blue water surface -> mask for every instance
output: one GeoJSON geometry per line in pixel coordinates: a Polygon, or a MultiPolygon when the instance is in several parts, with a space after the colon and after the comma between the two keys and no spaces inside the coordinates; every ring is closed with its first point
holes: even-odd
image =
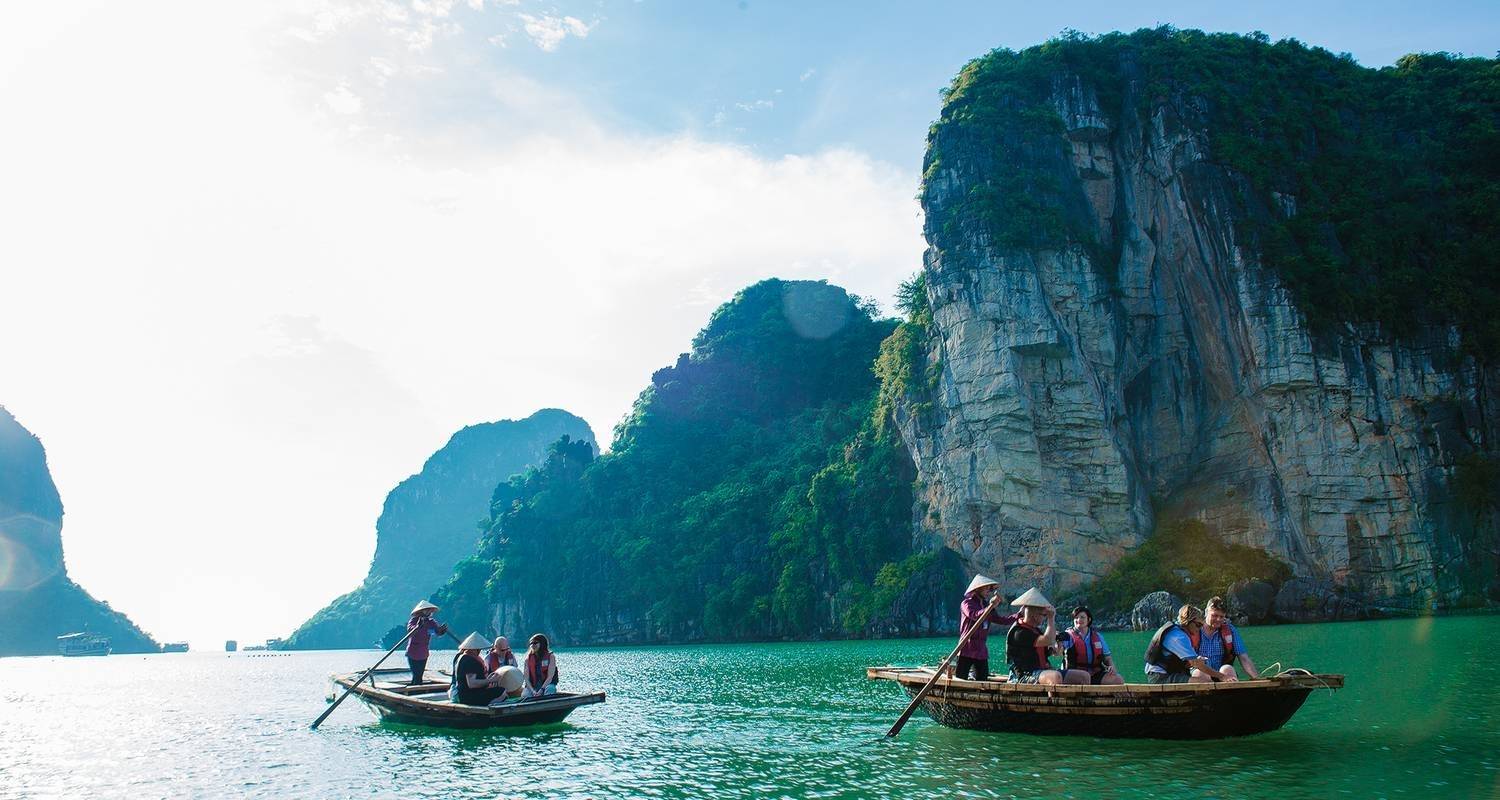
{"type": "MultiPolygon", "coordinates": [[[[1495,616],[1245,628],[1251,653],[1264,668],[1273,662],[1348,675],[1348,689],[1316,692],[1285,729],[1244,739],[1190,742],[1025,736],[946,729],[918,715],[895,741],[882,736],[906,703],[896,686],[863,678],[867,665],[935,663],[953,646],[948,639],[581,649],[561,652],[565,689],[604,689],[609,702],[579,709],[563,724],[506,732],[445,732],[380,723],[356,700],[347,701],[315,732],[307,726],[325,707],[329,672],[362,669],[380,655],[372,650],[265,654],[190,653],[84,659],[0,658],[0,797],[630,797],[693,798],[1152,797],[1500,797],[1500,694],[1493,681],[1495,616]]],[[[1116,654],[1140,653],[1146,635],[1109,634],[1116,654]]]]}

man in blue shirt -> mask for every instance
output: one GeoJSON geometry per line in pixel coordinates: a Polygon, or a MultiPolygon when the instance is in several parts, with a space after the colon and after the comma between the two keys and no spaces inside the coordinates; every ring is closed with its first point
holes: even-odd
{"type": "Polygon", "coordinates": [[[1260,674],[1248,654],[1243,640],[1238,631],[1228,620],[1227,608],[1222,598],[1215,596],[1206,603],[1206,624],[1199,638],[1197,652],[1205,659],[1210,669],[1216,670],[1228,681],[1238,681],[1238,675],[1233,664],[1237,658],[1250,679],[1260,679],[1260,674]]]}
{"type": "Polygon", "coordinates": [[[1148,683],[1157,684],[1218,681],[1224,678],[1219,672],[1211,668],[1194,646],[1193,640],[1200,637],[1204,622],[1203,611],[1190,605],[1184,605],[1179,610],[1176,621],[1165,624],[1155,633],[1146,651],[1146,675],[1148,683]]]}

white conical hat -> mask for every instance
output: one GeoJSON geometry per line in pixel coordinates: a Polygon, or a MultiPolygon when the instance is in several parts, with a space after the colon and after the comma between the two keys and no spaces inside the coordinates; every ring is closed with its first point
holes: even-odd
{"type": "Polygon", "coordinates": [[[499,685],[508,692],[520,689],[523,683],[523,674],[519,668],[506,665],[508,666],[501,666],[494,674],[498,679],[499,685]]]}
{"type": "Polygon", "coordinates": [[[469,635],[458,647],[462,650],[482,650],[487,649],[492,645],[489,641],[476,632],[469,635]]]}
{"type": "Polygon", "coordinates": [[[439,607],[425,600],[423,600],[414,607],[411,614],[416,614],[426,610],[437,611],[439,607]]]}
{"type": "Polygon", "coordinates": [[[1012,601],[1011,605],[1021,607],[1029,606],[1038,607],[1052,607],[1053,605],[1037,588],[1033,587],[1012,601]]]}
{"type": "Polygon", "coordinates": [[[978,589],[988,586],[998,586],[998,582],[981,574],[977,574],[972,580],[965,591],[965,595],[969,594],[978,589]]]}

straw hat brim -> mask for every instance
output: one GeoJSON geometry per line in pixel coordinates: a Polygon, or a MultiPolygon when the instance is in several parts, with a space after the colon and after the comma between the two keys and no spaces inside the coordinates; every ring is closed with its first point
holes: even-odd
{"type": "Polygon", "coordinates": [[[1050,608],[1054,606],[1036,587],[1032,587],[1024,593],[1012,601],[1011,605],[1019,607],[1039,607],[1050,608]]]}
{"type": "Polygon", "coordinates": [[[965,591],[965,595],[970,594],[979,589],[989,586],[999,586],[997,581],[981,574],[974,577],[968,587],[965,591]]]}
{"type": "Polygon", "coordinates": [[[439,607],[425,600],[417,604],[410,613],[415,614],[428,610],[435,611],[439,610],[439,607]]]}
{"type": "Polygon", "coordinates": [[[472,633],[460,643],[459,649],[464,650],[482,650],[487,649],[492,645],[489,641],[476,632],[472,633]]]}

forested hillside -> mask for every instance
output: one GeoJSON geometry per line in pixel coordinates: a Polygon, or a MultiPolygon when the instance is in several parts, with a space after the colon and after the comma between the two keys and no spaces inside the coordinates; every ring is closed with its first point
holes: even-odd
{"type": "Polygon", "coordinates": [[[611,452],[596,459],[586,444],[557,442],[543,465],[496,488],[488,530],[476,556],[464,562],[437,599],[458,626],[515,635],[545,629],[570,642],[682,641],[896,634],[937,630],[959,582],[955,561],[912,537],[912,463],[894,434],[878,423],[879,383],[872,366],[895,322],[875,318],[871,306],[826,283],[770,280],[754,285],[717,310],[677,364],[657,371],[616,434],[611,452]]]}

